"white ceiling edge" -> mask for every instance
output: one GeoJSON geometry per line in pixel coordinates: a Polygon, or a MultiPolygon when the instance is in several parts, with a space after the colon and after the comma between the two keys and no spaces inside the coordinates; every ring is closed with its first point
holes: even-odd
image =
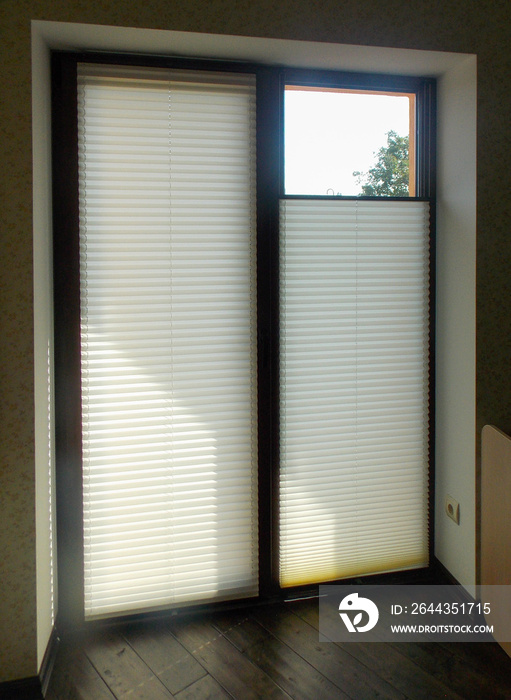
{"type": "Polygon", "coordinates": [[[32,20],[32,32],[40,37],[49,48],[61,50],[89,50],[200,57],[252,61],[266,64],[351,71],[366,71],[405,75],[420,75],[424,77],[438,77],[473,55],[457,53],[329,43],[213,34],[165,30],[32,20]]]}

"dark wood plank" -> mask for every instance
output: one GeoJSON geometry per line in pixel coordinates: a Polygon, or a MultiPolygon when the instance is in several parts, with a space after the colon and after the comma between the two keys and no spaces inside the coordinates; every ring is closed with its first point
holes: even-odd
{"type": "Polygon", "coordinates": [[[208,672],[229,693],[235,698],[246,700],[260,700],[260,698],[289,699],[289,695],[276,685],[270,677],[248,659],[215,628],[207,620],[189,622],[179,621],[171,623],[171,629],[183,646],[188,649],[208,672]]]}
{"type": "Polygon", "coordinates": [[[429,673],[467,700],[479,700],[483,698],[492,698],[492,700],[508,700],[511,696],[511,680],[499,678],[498,674],[492,675],[482,672],[472,665],[463,661],[460,657],[445,650],[438,643],[411,643],[401,642],[391,644],[397,651],[403,654],[429,673]]]}
{"type": "MultiPolygon", "coordinates": [[[[412,700],[431,700],[431,698],[448,698],[452,700],[463,700],[461,695],[433,675],[425,671],[413,661],[396,650],[391,644],[375,642],[356,642],[348,643],[340,642],[335,645],[344,650],[412,700]]],[[[317,601],[304,601],[294,607],[295,613],[319,631],[319,615],[317,601]]],[[[322,619],[322,633],[326,636],[336,637],[338,632],[337,621],[327,616],[322,619]]]]}
{"type": "Polygon", "coordinates": [[[214,626],[222,631],[225,637],[243,651],[250,660],[274,679],[276,683],[292,696],[296,700],[310,700],[310,698],[329,700],[334,698],[345,699],[350,698],[340,688],[336,686],[294,651],[286,644],[272,635],[260,625],[245,615],[234,614],[226,614],[213,620],[214,626]]]}
{"type": "Polygon", "coordinates": [[[478,676],[481,683],[488,683],[493,694],[488,697],[503,698],[511,698],[511,660],[499,645],[495,643],[442,643],[438,645],[439,651],[446,655],[451,655],[461,664],[467,678],[471,678],[474,674],[478,676]]]}
{"type": "Polygon", "coordinates": [[[270,635],[270,633],[254,620],[250,616],[250,610],[246,611],[235,611],[214,616],[212,619],[213,626],[223,634],[236,647],[243,652],[249,647],[259,642],[267,640],[270,635]]]}
{"type": "Polygon", "coordinates": [[[511,659],[501,647],[496,643],[479,642],[471,643],[442,642],[438,645],[445,650],[459,658],[464,662],[484,673],[488,673],[493,676],[497,676],[509,684],[511,684],[511,659]]]}
{"type": "Polygon", "coordinates": [[[349,700],[350,696],[329,680],[285,644],[276,638],[270,638],[266,641],[248,648],[246,654],[250,660],[261,668],[269,675],[296,700],[309,700],[313,698],[317,700],[328,700],[332,699],[349,700]]]}
{"type": "Polygon", "coordinates": [[[463,700],[462,696],[442,682],[422,669],[415,663],[398,652],[386,643],[370,643],[350,643],[342,646],[352,655],[394,686],[406,694],[410,700],[431,700],[431,698],[445,698],[451,700],[463,700]]]}
{"type": "Polygon", "coordinates": [[[232,696],[222,689],[215,679],[214,679],[209,675],[207,675],[194,683],[186,689],[176,695],[176,700],[232,700],[232,696]]]}
{"type": "Polygon", "coordinates": [[[188,651],[178,642],[165,625],[160,622],[155,622],[148,625],[133,627],[123,633],[124,638],[172,694],[178,693],[206,675],[206,671],[188,651]]]}
{"type": "Polygon", "coordinates": [[[161,682],[120,635],[113,632],[103,632],[94,636],[94,640],[87,643],[85,651],[92,664],[108,686],[116,698],[128,697],[132,700],[167,700],[173,697],[161,682]]]}
{"type": "Polygon", "coordinates": [[[92,665],[82,649],[66,644],[61,644],[55,663],[46,694],[46,700],[115,700],[114,696],[92,665]]]}
{"type": "Polygon", "coordinates": [[[354,700],[361,698],[368,700],[374,699],[403,700],[406,696],[347,652],[332,643],[320,643],[318,631],[302,619],[280,606],[255,609],[252,614],[255,619],[276,637],[288,645],[318,671],[354,700]]]}

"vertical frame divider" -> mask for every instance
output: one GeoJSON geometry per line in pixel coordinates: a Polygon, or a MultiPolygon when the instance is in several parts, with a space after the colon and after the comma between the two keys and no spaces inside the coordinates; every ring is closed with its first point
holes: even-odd
{"type": "Polygon", "coordinates": [[[78,55],[54,54],[52,59],[53,248],[55,341],[54,345],[55,381],[55,405],[56,427],[55,443],[56,463],[56,495],[58,602],[57,626],[60,630],[78,626],[83,622],[84,608],[84,590],[83,567],[84,559],[82,505],[83,486],[82,479],[81,369],[80,364],[80,269],[79,236],[77,102],[77,71],[78,55]]]}
{"type": "Polygon", "coordinates": [[[279,414],[279,289],[278,211],[279,203],[278,197],[281,179],[281,119],[280,110],[281,97],[280,76],[278,71],[262,68],[257,72],[257,121],[258,125],[257,176],[258,267],[257,276],[258,325],[259,463],[260,589],[260,596],[267,597],[278,594],[278,543],[279,539],[278,514],[279,414]]]}

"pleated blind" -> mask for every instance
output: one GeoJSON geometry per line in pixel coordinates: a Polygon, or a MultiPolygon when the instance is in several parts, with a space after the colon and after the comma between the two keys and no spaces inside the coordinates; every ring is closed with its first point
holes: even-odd
{"type": "Polygon", "coordinates": [[[428,415],[428,326],[429,204],[417,201],[364,201],[286,200],[281,202],[281,463],[280,486],[280,585],[289,586],[427,565],[428,415]]]}
{"type": "Polygon", "coordinates": [[[90,618],[182,604],[257,595],[258,579],[255,252],[255,85],[251,75],[106,67],[83,64],[79,68],[79,120],[83,451],[85,615],[90,618]]]}

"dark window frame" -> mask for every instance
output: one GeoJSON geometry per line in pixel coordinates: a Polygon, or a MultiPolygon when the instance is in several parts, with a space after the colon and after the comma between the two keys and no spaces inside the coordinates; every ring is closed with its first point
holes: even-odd
{"type": "MultiPolygon", "coordinates": [[[[434,79],[416,77],[301,69],[238,62],[187,58],[94,53],[54,52],[52,56],[52,107],[54,311],[55,341],[55,375],[57,542],[59,606],[58,623],[61,628],[78,627],[83,624],[83,532],[82,517],[80,327],[77,96],[77,64],[81,62],[122,64],[252,73],[256,74],[257,164],[257,254],[259,474],[259,599],[293,597],[311,586],[280,590],[278,579],[279,552],[278,501],[279,427],[279,260],[278,237],[280,199],[309,197],[302,195],[284,195],[284,137],[283,98],[285,84],[416,93],[416,196],[401,199],[429,200],[431,209],[430,387],[430,466],[429,533],[430,563],[433,559],[434,397],[434,232],[436,187],[435,174],[436,159],[435,140],[436,84],[434,79]]],[[[386,199],[379,197],[339,197],[341,199],[386,199]]],[[[319,199],[333,197],[310,195],[319,199]]]]}

